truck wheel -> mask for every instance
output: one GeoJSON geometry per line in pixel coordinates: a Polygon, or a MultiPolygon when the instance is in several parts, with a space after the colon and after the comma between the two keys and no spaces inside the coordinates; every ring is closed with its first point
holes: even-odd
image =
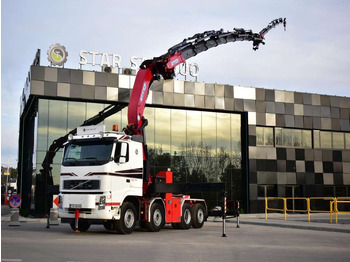
{"type": "Polygon", "coordinates": [[[133,204],[131,203],[125,202],[121,207],[121,215],[120,220],[116,220],[116,228],[119,234],[128,234],[132,233],[135,227],[136,223],[136,210],[133,204]]]}
{"type": "Polygon", "coordinates": [[[152,232],[157,232],[161,230],[165,223],[165,213],[164,209],[162,205],[158,203],[154,203],[151,208],[150,217],[150,222],[147,222],[146,225],[147,229],[152,232]]]}
{"type": "Polygon", "coordinates": [[[181,221],[180,226],[181,229],[189,229],[191,227],[192,219],[192,214],[191,209],[189,204],[185,204],[183,205],[181,221]]]}
{"type": "Polygon", "coordinates": [[[193,205],[192,210],[192,226],[195,228],[202,228],[203,225],[205,220],[205,210],[204,206],[200,203],[197,203],[193,205]]]}
{"type": "MultiPolygon", "coordinates": [[[[90,223],[86,220],[79,219],[78,224],[78,230],[81,232],[85,232],[89,229],[90,225],[90,223]]],[[[73,219],[70,224],[71,227],[74,232],[75,230],[75,219],[73,219]]]]}

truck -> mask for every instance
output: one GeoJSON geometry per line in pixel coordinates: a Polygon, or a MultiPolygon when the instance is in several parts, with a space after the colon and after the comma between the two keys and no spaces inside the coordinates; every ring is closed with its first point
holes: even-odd
{"type": "MultiPolygon", "coordinates": [[[[155,175],[151,175],[145,133],[145,129],[148,123],[143,114],[148,94],[153,82],[162,79],[172,79],[175,75],[175,67],[192,57],[213,47],[230,42],[241,41],[253,41],[253,50],[257,50],[260,44],[264,44],[264,36],[269,30],[282,23],[286,26],[286,19],[279,18],[274,20],[265,28],[258,33],[240,28],[235,28],[231,31],[206,31],[188,38],[172,47],[163,55],[144,61],[138,70],[128,106],[128,125],[120,132],[116,126],[112,130],[106,131],[104,125],[98,125],[102,120],[120,110],[124,106],[118,105],[110,106],[65,136],[54,141],[43,164],[43,172],[49,173],[51,163],[55,152],[64,145],[64,151],[60,177],[59,196],[59,216],[63,221],[69,222],[73,231],[86,231],[94,223],[103,224],[107,230],[114,230],[122,234],[129,234],[133,232],[136,225],[146,228],[150,231],[156,232],[162,229],[165,224],[170,224],[176,229],[201,228],[207,218],[208,208],[204,199],[191,198],[187,193],[192,185],[177,183],[173,183],[173,174],[170,169],[162,171],[155,175]]],[[[213,187],[207,184],[199,186],[195,184],[195,188],[207,189],[213,187]]]]}

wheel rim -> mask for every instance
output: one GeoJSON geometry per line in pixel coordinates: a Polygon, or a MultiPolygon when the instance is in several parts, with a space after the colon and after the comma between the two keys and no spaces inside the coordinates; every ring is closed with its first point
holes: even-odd
{"type": "Polygon", "coordinates": [[[198,209],[197,216],[197,221],[200,223],[202,223],[204,219],[204,214],[203,209],[199,208],[201,209],[198,209]]]}
{"type": "Polygon", "coordinates": [[[127,228],[131,228],[133,226],[135,219],[135,217],[133,211],[130,209],[129,209],[125,212],[124,221],[125,225],[127,228]]]}
{"type": "Polygon", "coordinates": [[[162,214],[160,210],[158,209],[156,209],[153,214],[153,221],[154,225],[158,227],[159,226],[161,225],[162,221],[162,214]]]}
{"type": "Polygon", "coordinates": [[[186,209],[184,213],[184,221],[186,224],[190,224],[191,222],[191,213],[189,209],[186,209]]]}

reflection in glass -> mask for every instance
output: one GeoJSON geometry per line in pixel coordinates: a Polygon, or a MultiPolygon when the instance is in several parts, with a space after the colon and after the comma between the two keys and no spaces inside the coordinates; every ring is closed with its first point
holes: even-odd
{"type": "Polygon", "coordinates": [[[53,141],[59,138],[67,133],[67,102],[65,101],[50,100],[49,103],[49,119],[48,124],[49,122],[48,129],[48,145],[50,146],[53,141]]]}
{"type": "Polygon", "coordinates": [[[178,110],[175,109],[171,110],[171,153],[172,155],[181,153],[185,148],[186,142],[186,111],[184,110],[178,110]]]}
{"type": "MultiPolygon", "coordinates": [[[[217,120],[216,113],[212,112],[202,112],[202,138],[203,144],[206,148],[206,146],[210,147],[211,151],[211,152],[214,156],[216,153],[217,145],[216,141],[217,137],[216,135],[217,125],[217,120]]],[[[198,128],[200,125],[196,127],[198,128]]]]}
{"type": "Polygon", "coordinates": [[[241,153],[241,115],[239,114],[231,114],[231,138],[232,144],[231,149],[233,154],[236,155],[238,154],[239,156],[241,153]]]}
{"type": "MultiPolygon", "coordinates": [[[[103,104],[91,103],[86,103],[86,119],[88,119],[94,116],[102,110],[104,109],[104,105],[103,104]]],[[[107,128],[106,130],[108,130],[107,128]]]]}
{"type": "Polygon", "coordinates": [[[276,128],[275,131],[275,136],[276,146],[281,146],[283,145],[282,140],[282,129],[280,128],[276,128]]]}
{"type": "Polygon", "coordinates": [[[194,145],[198,145],[202,142],[201,139],[202,134],[201,129],[202,124],[201,119],[201,112],[199,111],[193,111],[188,110],[187,113],[187,148],[193,147],[193,143],[194,145]]]}
{"type": "Polygon", "coordinates": [[[285,146],[289,147],[293,145],[292,141],[293,137],[292,135],[293,133],[291,129],[283,129],[282,136],[283,146],[285,146]]]}
{"type": "Polygon", "coordinates": [[[264,137],[265,145],[268,146],[273,146],[273,128],[264,128],[264,137]]]}
{"type": "Polygon", "coordinates": [[[301,147],[301,130],[293,130],[293,141],[294,147],[301,147]]]}
{"type": "Polygon", "coordinates": [[[86,103],[78,102],[68,102],[68,130],[72,130],[78,126],[82,125],[83,123],[86,119],[86,103]]]}
{"type": "Polygon", "coordinates": [[[350,149],[350,133],[345,133],[346,147],[346,149],[350,149]]]}
{"type": "Polygon", "coordinates": [[[302,130],[302,147],[310,148],[312,147],[312,143],[311,132],[310,130],[302,130]]]}
{"type": "Polygon", "coordinates": [[[216,114],[217,120],[217,132],[216,130],[217,136],[217,147],[218,149],[222,148],[223,149],[227,152],[231,151],[231,137],[229,131],[228,133],[230,126],[230,114],[224,113],[218,113],[216,114]]]}
{"type": "Polygon", "coordinates": [[[320,131],[313,131],[314,137],[314,148],[320,148],[320,131]]]}
{"type": "Polygon", "coordinates": [[[320,138],[321,144],[321,148],[332,148],[332,141],[331,132],[320,131],[320,138]]]}
{"type": "Polygon", "coordinates": [[[339,132],[332,132],[333,140],[333,148],[340,149],[344,149],[344,134],[339,132]]]}
{"type": "Polygon", "coordinates": [[[264,144],[264,128],[262,127],[256,127],[256,145],[263,146],[264,144]]]}
{"type": "Polygon", "coordinates": [[[155,142],[157,146],[161,148],[163,152],[170,153],[170,109],[160,108],[156,108],[155,111],[155,126],[157,127],[155,130],[155,142]]]}
{"type": "Polygon", "coordinates": [[[154,113],[155,109],[150,107],[146,107],[144,113],[144,117],[148,120],[148,124],[146,128],[145,127],[146,139],[146,143],[148,147],[153,148],[154,148],[155,144],[154,143],[154,133],[155,135],[154,126],[155,126],[154,113]]]}
{"type": "Polygon", "coordinates": [[[47,144],[48,134],[48,116],[49,118],[48,111],[49,105],[48,100],[39,99],[38,112],[38,119],[37,146],[37,150],[47,150],[48,146],[47,144]]]}

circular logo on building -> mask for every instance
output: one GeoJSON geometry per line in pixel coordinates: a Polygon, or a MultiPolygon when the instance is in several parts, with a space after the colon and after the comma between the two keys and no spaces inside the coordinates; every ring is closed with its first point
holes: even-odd
{"type": "Polygon", "coordinates": [[[48,52],[47,50],[48,60],[53,65],[61,66],[67,61],[68,53],[65,48],[66,47],[62,46],[58,43],[55,44],[50,46],[48,52]]]}

